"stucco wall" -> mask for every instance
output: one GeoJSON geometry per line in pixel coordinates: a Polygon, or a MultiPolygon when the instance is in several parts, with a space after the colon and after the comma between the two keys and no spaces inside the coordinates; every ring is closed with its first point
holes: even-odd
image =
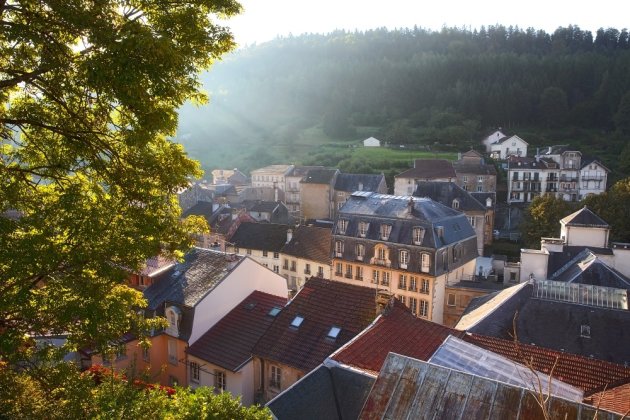
{"type": "Polygon", "coordinates": [[[302,183],[301,186],[300,200],[301,200],[300,206],[301,216],[305,219],[325,219],[331,217],[331,208],[332,206],[330,193],[332,188],[327,184],[322,184],[302,183]]]}
{"type": "Polygon", "coordinates": [[[570,246],[580,246],[607,247],[609,229],[588,227],[566,226],[562,225],[561,230],[561,237],[564,237],[566,244],[570,246]]]}

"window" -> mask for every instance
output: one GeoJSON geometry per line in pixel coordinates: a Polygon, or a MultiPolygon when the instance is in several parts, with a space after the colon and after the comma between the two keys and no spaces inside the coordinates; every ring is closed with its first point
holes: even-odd
{"type": "Polygon", "coordinates": [[[409,251],[405,250],[401,250],[400,253],[399,261],[400,265],[401,268],[406,269],[409,261],[409,251]]]}
{"type": "Polygon", "coordinates": [[[482,185],[478,185],[477,188],[477,192],[483,192],[483,187],[482,185]]]}
{"type": "Polygon", "coordinates": [[[400,301],[403,305],[406,305],[406,297],[403,295],[399,295],[398,297],[400,301]]]}
{"type": "Polygon", "coordinates": [[[468,180],[468,178],[465,174],[463,177],[463,182],[467,182],[468,180]]]}
{"type": "Polygon", "coordinates": [[[459,200],[455,199],[452,202],[452,208],[455,209],[459,209],[460,205],[459,200]]]}
{"type": "Polygon", "coordinates": [[[581,325],[580,333],[580,337],[585,338],[591,338],[590,326],[588,325],[581,325]]]}
{"type": "Polygon", "coordinates": [[[180,309],[175,306],[170,306],[166,308],[165,313],[168,323],[169,324],[165,331],[168,334],[174,336],[178,336],[179,334],[178,328],[180,323],[181,313],[180,309]]]}
{"type": "Polygon", "coordinates": [[[378,259],[381,260],[385,260],[386,258],[386,252],[385,248],[381,247],[380,246],[377,250],[378,259]]]}
{"type": "Polygon", "coordinates": [[[240,252],[240,249],[237,247],[234,248],[234,253],[237,254],[241,253],[240,252]]]}
{"type": "Polygon", "coordinates": [[[335,265],[335,274],[339,276],[343,275],[342,274],[342,263],[338,262],[335,265]]]}
{"type": "Polygon", "coordinates": [[[359,225],[359,236],[362,237],[366,237],[369,226],[369,223],[365,222],[360,222],[359,225]]]}
{"type": "Polygon", "coordinates": [[[342,241],[336,241],[335,244],[335,252],[337,257],[341,257],[343,253],[344,247],[344,245],[342,241]]]}
{"type": "Polygon", "coordinates": [[[409,300],[409,307],[411,311],[415,316],[417,312],[417,299],[415,298],[410,297],[409,300]]]}
{"type": "Polygon", "coordinates": [[[365,254],[365,246],[362,244],[357,244],[356,247],[356,256],[357,260],[362,261],[363,261],[365,254]]]}
{"type": "Polygon", "coordinates": [[[345,234],[347,229],[348,221],[344,219],[339,219],[337,225],[339,234],[345,234]]]}
{"type": "Polygon", "coordinates": [[[476,217],[472,216],[468,216],[468,219],[470,223],[473,228],[476,226],[475,221],[476,221],[476,217]]]}
{"type": "Polygon", "coordinates": [[[511,282],[515,282],[517,281],[516,276],[517,273],[515,272],[510,272],[510,276],[509,281],[511,282]]]}
{"type": "Polygon", "coordinates": [[[327,336],[329,338],[336,339],[339,334],[341,330],[339,327],[333,326],[330,330],[327,336]]]}
{"type": "Polygon", "coordinates": [[[324,277],[324,273],[323,268],[324,267],[318,266],[318,272],[317,274],[318,276],[323,278],[324,277]]]}
{"type": "Polygon", "coordinates": [[[287,270],[289,267],[288,259],[284,259],[283,262],[283,269],[287,270]]]}
{"type": "Polygon", "coordinates": [[[146,346],[143,346],[142,349],[142,356],[144,361],[146,362],[150,362],[150,348],[146,346]]]}
{"type": "Polygon", "coordinates": [[[268,268],[268,264],[267,263],[263,263],[262,265],[267,268],[268,268]]]}
{"type": "Polygon", "coordinates": [[[425,229],[421,227],[414,227],[413,230],[413,240],[414,244],[419,245],[421,245],[424,237],[425,229]]]}
{"type": "Polygon", "coordinates": [[[274,252],[273,257],[274,259],[278,259],[279,258],[279,254],[278,252],[274,252]]]}
{"type": "Polygon", "coordinates": [[[392,226],[387,224],[381,224],[380,229],[380,235],[382,240],[388,240],[391,232],[392,226]]]}
{"type": "Polygon", "coordinates": [[[412,291],[417,291],[417,279],[415,276],[411,276],[410,279],[409,286],[409,290],[412,291]]]}
{"type": "Polygon", "coordinates": [[[264,257],[268,257],[268,252],[267,250],[263,250],[262,252],[262,256],[264,257]]]}
{"type": "Polygon", "coordinates": [[[378,270],[373,270],[373,277],[372,281],[373,283],[377,284],[379,283],[379,279],[380,275],[378,270]]]}
{"type": "Polygon", "coordinates": [[[407,284],[407,276],[403,274],[400,274],[399,276],[398,287],[399,289],[406,290],[407,284]]]}
{"type": "Polygon", "coordinates": [[[430,271],[430,255],[426,253],[422,253],[421,256],[421,271],[427,273],[430,271]]]}
{"type": "Polygon", "coordinates": [[[126,354],[126,344],[122,343],[116,346],[115,359],[117,361],[121,360],[126,359],[127,355],[126,354]]]}
{"type": "Polygon", "coordinates": [[[189,370],[190,380],[193,382],[198,383],[200,378],[200,366],[197,362],[191,361],[189,364],[189,370]]]}
{"type": "Polygon", "coordinates": [[[383,272],[382,281],[382,285],[388,286],[390,282],[391,274],[390,272],[385,271],[383,272]]]}
{"type": "Polygon", "coordinates": [[[359,266],[357,266],[355,270],[356,280],[363,280],[363,267],[359,266]]]}
{"type": "Polygon", "coordinates": [[[290,270],[294,272],[296,271],[296,262],[297,261],[293,260],[291,262],[290,270]]]}
{"type": "Polygon", "coordinates": [[[482,176],[478,176],[478,183],[482,183],[484,179],[484,177],[482,176]]]}
{"type": "Polygon", "coordinates": [[[427,294],[429,294],[430,288],[430,281],[427,279],[422,279],[421,282],[420,293],[427,294]]]}
{"type": "Polygon", "coordinates": [[[419,315],[423,317],[428,317],[428,301],[424,300],[421,299],[419,302],[419,315]]]}
{"type": "Polygon", "coordinates": [[[169,339],[168,342],[168,362],[176,366],[178,362],[177,355],[177,341],[173,339],[169,339]]]}
{"type": "Polygon", "coordinates": [[[246,249],[246,253],[247,255],[251,255],[252,254],[252,250],[250,249],[246,249]]]}
{"type": "Polygon", "coordinates": [[[291,326],[294,327],[298,328],[300,326],[304,319],[302,316],[298,315],[297,314],[291,323],[291,326]]]}
{"type": "Polygon", "coordinates": [[[273,271],[277,273],[279,273],[279,267],[278,265],[274,265],[273,267],[273,271]]]}
{"type": "Polygon", "coordinates": [[[270,387],[278,389],[282,388],[281,387],[281,380],[282,372],[280,368],[272,365],[271,368],[270,387]]]}
{"type": "Polygon", "coordinates": [[[216,370],[214,372],[214,387],[216,391],[221,391],[219,392],[225,391],[226,387],[226,375],[224,371],[216,370]]]}
{"type": "Polygon", "coordinates": [[[309,263],[307,263],[305,267],[304,273],[308,275],[311,274],[311,267],[309,263]]]}
{"type": "Polygon", "coordinates": [[[450,306],[455,306],[456,304],[456,295],[453,293],[448,293],[447,300],[447,305],[450,306]]]}
{"type": "Polygon", "coordinates": [[[269,316],[274,317],[278,315],[280,313],[281,309],[282,308],[277,307],[273,307],[268,313],[269,316]]]}
{"type": "Polygon", "coordinates": [[[346,264],[346,268],[345,277],[349,279],[352,279],[352,265],[348,264],[346,264]]]}

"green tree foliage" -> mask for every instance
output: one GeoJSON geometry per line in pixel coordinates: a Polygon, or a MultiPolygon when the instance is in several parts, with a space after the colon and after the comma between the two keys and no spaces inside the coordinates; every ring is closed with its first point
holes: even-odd
{"type": "Polygon", "coordinates": [[[630,135],[630,90],[622,98],[617,111],[613,117],[614,122],[616,128],[620,134],[630,135]]]}
{"type": "Polygon", "coordinates": [[[255,420],[272,419],[268,409],[256,406],[248,407],[241,406],[239,399],[234,398],[228,393],[215,394],[211,388],[201,387],[194,391],[184,388],[176,388],[172,395],[159,387],[147,387],[145,383],[108,374],[102,375],[96,380],[90,372],[79,373],[72,365],[62,365],[46,370],[46,378],[37,378],[8,369],[0,368],[0,418],[25,419],[192,419],[238,419],[255,420]]]}
{"type": "Polygon", "coordinates": [[[212,22],[215,16],[230,16],[241,9],[234,0],[163,1],[9,0],[0,2],[0,146],[2,153],[0,164],[0,358],[12,363],[33,359],[38,348],[29,337],[52,334],[68,335],[67,344],[60,353],[86,345],[105,351],[109,342],[128,330],[140,332],[149,326],[131,309],[146,305],[141,294],[122,285],[127,269],[137,269],[145,259],[162,251],[178,257],[193,242],[190,233],[205,228],[200,218],[181,221],[175,192],[187,185],[189,177],[200,175],[198,164],[187,157],[181,146],[168,139],[175,134],[178,121],[176,109],[186,100],[204,101],[197,73],[234,46],[230,31],[212,22]]]}
{"type": "Polygon", "coordinates": [[[597,214],[611,226],[611,241],[630,242],[630,178],[626,178],[617,182],[606,192],[602,194],[586,197],[582,202],[597,214]]]}
{"type": "Polygon", "coordinates": [[[543,92],[540,99],[539,112],[541,113],[541,117],[548,127],[558,126],[562,126],[565,122],[568,116],[568,105],[566,93],[561,88],[555,87],[548,87],[543,92]]]}
{"type": "Polygon", "coordinates": [[[560,232],[559,220],[573,212],[570,204],[562,199],[550,194],[545,195],[536,197],[527,208],[521,226],[522,237],[527,247],[534,248],[538,248],[541,237],[558,237],[560,232]]]}

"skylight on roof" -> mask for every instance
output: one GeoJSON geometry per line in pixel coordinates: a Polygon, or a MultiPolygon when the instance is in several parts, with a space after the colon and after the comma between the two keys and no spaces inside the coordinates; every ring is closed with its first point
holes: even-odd
{"type": "Polygon", "coordinates": [[[339,327],[333,326],[330,330],[327,336],[329,338],[331,338],[336,339],[339,334],[341,330],[339,327]]]}
{"type": "Polygon", "coordinates": [[[274,317],[278,315],[278,314],[281,310],[281,308],[277,307],[273,307],[268,313],[268,315],[274,317]]]}
{"type": "Polygon", "coordinates": [[[302,316],[298,315],[297,314],[291,323],[291,326],[296,327],[296,328],[300,326],[304,319],[302,316]]]}

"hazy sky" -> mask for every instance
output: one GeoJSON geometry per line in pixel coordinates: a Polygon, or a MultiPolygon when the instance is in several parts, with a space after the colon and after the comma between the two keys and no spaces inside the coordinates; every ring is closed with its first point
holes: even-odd
{"type": "Polygon", "coordinates": [[[582,29],[594,32],[601,27],[613,27],[620,29],[630,26],[630,0],[612,0],[593,3],[589,1],[543,0],[514,1],[502,0],[453,0],[449,1],[395,0],[241,0],[244,10],[243,14],[226,22],[235,35],[237,41],[241,46],[268,41],[279,35],[310,33],[324,33],[339,29],[368,29],[380,27],[396,28],[417,26],[432,29],[440,29],[443,25],[450,26],[478,28],[482,25],[502,24],[506,26],[532,27],[552,32],[559,26],[577,25],[582,29]]]}

